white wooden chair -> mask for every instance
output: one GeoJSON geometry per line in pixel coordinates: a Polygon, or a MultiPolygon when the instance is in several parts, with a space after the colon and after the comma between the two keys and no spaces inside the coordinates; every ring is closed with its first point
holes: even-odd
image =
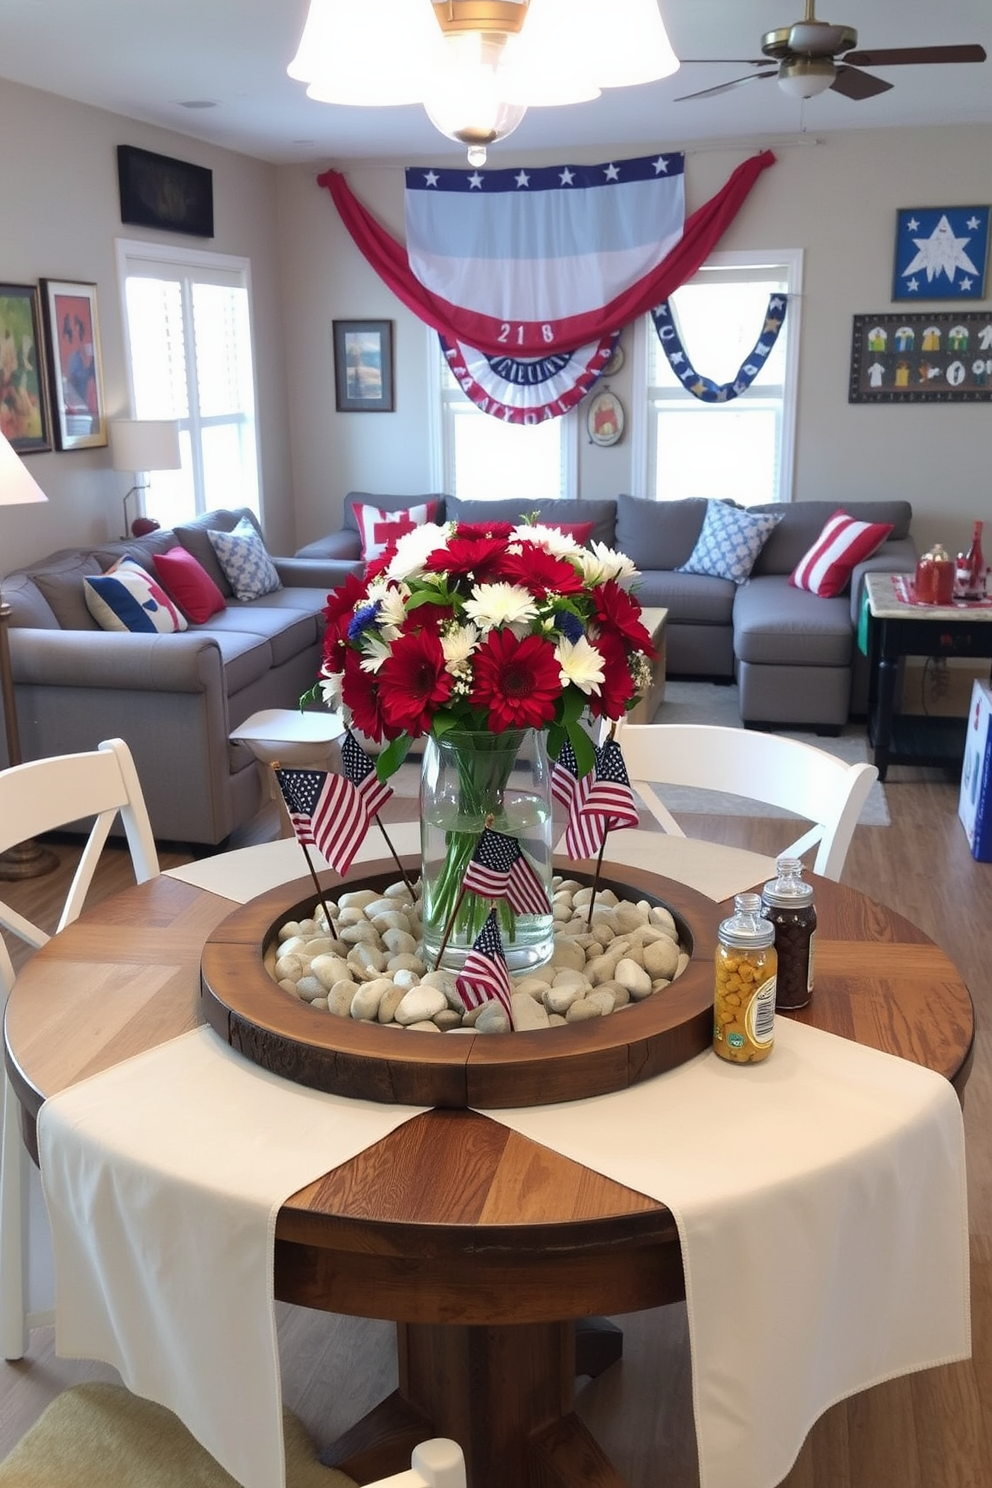
{"type": "Polygon", "coordinates": [[[870,789],[877,776],[876,766],[867,763],[849,764],[814,746],[780,735],[751,730],[702,725],[621,725],[616,734],[633,788],[668,834],[686,836],[651,785],[674,785],[718,791],[756,800],[791,812],[814,824],[777,853],[800,857],[816,846],[811,870],[830,879],[839,880],[855,827],[870,789]]]}
{"type": "Polygon", "coordinates": [[[447,1438],[433,1438],[422,1443],[414,1449],[411,1459],[411,1469],[367,1485],[366,1488],[466,1488],[466,1474],[463,1453],[457,1443],[447,1438]]]}
{"type": "MultiPolygon", "coordinates": [[[[137,882],[145,882],[159,873],[158,856],[136,769],[128,747],[120,738],[102,742],[96,751],[34,760],[0,772],[0,852],[38,835],[95,818],[60,916],[56,934],[79,916],[112,824],[120,814],[137,882]]],[[[28,1314],[25,1262],[29,1181],[32,1166],[21,1137],[20,1107],[5,1072],[3,1078],[3,1124],[0,1157],[0,1348],[6,1360],[21,1358],[26,1348],[29,1328],[51,1320],[51,1314],[28,1314]]],[[[51,938],[45,931],[0,900],[0,927],[37,950],[51,938]]],[[[15,980],[7,945],[0,934],[0,994],[4,1005],[15,980]]]]}

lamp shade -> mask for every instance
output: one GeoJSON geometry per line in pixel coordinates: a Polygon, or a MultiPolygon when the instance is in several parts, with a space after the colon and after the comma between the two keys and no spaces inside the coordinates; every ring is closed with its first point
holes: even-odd
{"type": "Polygon", "coordinates": [[[179,439],[179,426],[176,420],[128,420],[112,420],[109,424],[109,438],[112,468],[117,471],[161,471],[181,468],[181,453],[179,439]]]}
{"type": "Polygon", "coordinates": [[[4,436],[0,434],[0,505],[15,505],[47,501],[47,497],[28,472],[21,459],[4,436]]]}

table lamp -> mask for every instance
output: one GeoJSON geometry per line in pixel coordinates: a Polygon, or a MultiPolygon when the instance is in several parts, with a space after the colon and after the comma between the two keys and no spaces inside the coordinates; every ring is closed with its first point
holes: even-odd
{"type": "MultiPolygon", "coordinates": [[[[152,420],[122,419],[109,422],[109,439],[112,467],[116,471],[129,471],[135,474],[153,471],[180,469],[182,464],[178,420],[152,420]]],[[[142,512],[128,528],[128,502],[137,492],[140,496],[147,488],[148,482],[136,482],[123,498],[124,532],[121,536],[138,535],[157,529],[158,523],[146,518],[142,512]]]]}
{"type": "MultiPolygon", "coordinates": [[[[12,766],[22,763],[9,649],[8,627],[12,610],[2,594],[2,575],[0,575],[0,691],[4,714],[8,762],[12,766]]],[[[48,501],[6,438],[0,433],[0,507],[48,501]]],[[[0,855],[0,881],[40,876],[53,870],[58,864],[58,856],[30,839],[0,855]]]]}

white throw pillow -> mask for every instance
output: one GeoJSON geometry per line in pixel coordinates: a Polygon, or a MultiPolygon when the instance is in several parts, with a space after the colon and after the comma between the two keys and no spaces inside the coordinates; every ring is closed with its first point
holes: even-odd
{"type": "Polygon", "coordinates": [[[241,518],[233,530],[229,532],[208,529],[208,537],[223,571],[234,592],[235,598],[240,601],[250,601],[279,590],[283,587],[277,571],[260,536],[248,518],[241,518]]]}

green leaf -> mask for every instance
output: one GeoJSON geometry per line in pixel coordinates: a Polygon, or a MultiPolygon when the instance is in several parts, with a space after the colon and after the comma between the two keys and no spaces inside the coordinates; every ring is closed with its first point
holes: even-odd
{"type": "Polygon", "coordinates": [[[565,688],[562,697],[562,722],[568,727],[577,723],[583,712],[588,700],[582,690],[570,685],[565,688]]]}
{"type": "Polygon", "coordinates": [[[565,728],[559,723],[552,723],[547,730],[547,747],[548,753],[552,760],[557,760],[560,754],[562,746],[567,736],[565,728]]]}
{"type": "Polygon", "coordinates": [[[587,774],[595,767],[595,755],[592,742],[588,734],[579,724],[568,722],[566,726],[569,740],[572,746],[580,778],[587,774]]]}
{"type": "Polygon", "coordinates": [[[389,743],[378,756],[376,762],[376,772],[380,781],[385,781],[398,770],[405,758],[412,744],[412,739],[408,734],[403,733],[389,743]]]}
{"type": "Polygon", "coordinates": [[[464,720],[451,710],[439,709],[432,720],[431,731],[438,739],[452,730],[463,726],[464,720]]]}

